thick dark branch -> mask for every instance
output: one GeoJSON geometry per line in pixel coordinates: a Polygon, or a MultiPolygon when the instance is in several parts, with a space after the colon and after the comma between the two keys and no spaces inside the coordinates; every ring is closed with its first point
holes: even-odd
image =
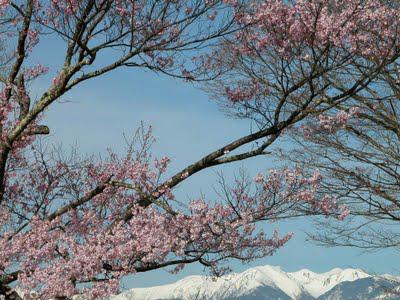
{"type": "Polygon", "coordinates": [[[50,133],[50,130],[48,126],[42,125],[37,125],[39,126],[35,126],[29,133],[31,135],[46,135],[50,133]]]}
{"type": "Polygon", "coordinates": [[[33,1],[27,1],[27,5],[21,30],[20,31],[17,43],[16,56],[16,60],[9,75],[8,80],[8,84],[13,84],[16,78],[25,59],[26,55],[26,42],[28,35],[29,29],[31,22],[33,10],[33,1]]]}
{"type": "Polygon", "coordinates": [[[94,198],[96,196],[102,193],[104,190],[110,183],[112,177],[109,177],[106,181],[101,184],[81,198],[67,205],[60,208],[48,217],[48,220],[53,220],[69,211],[74,209],[87,202],[94,198]]]}

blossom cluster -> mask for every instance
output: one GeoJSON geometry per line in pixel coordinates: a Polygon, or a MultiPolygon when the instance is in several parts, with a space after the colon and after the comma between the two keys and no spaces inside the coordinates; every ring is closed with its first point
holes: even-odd
{"type": "MultiPolygon", "coordinates": [[[[295,212],[292,207],[307,208],[313,213],[345,217],[346,208],[339,206],[329,197],[320,198],[316,192],[321,178],[318,172],[308,177],[297,170],[271,170],[268,176],[258,175],[254,180],[255,188],[253,192],[241,189],[239,185],[231,188],[231,200],[226,203],[215,203],[200,199],[191,202],[186,209],[170,212],[157,205],[143,206],[139,204],[145,195],[154,196],[153,191],[158,187],[157,180],[166,170],[170,158],[164,157],[155,161],[153,169],[149,163],[148,153],[141,151],[131,151],[125,156],[120,158],[111,151],[107,160],[96,161],[92,158],[66,162],[61,160],[51,165],[38,150],[34,150],[34,160],[26,159],[24,166],[7,179],[6,200],[2,205],[2,213],[0,217],[0,274],[5,275],[18,265],[18,287],[28,297],[43,299],[81,294],[93,299],[118,292],[121,277],[175,261],[173,271],[179,271],[188,261],[204,259],[216,274],[227,271],[221,263],[233,257],[246,261],[272,254],[292,237],[292,232],[280,237],[277,232],[269,234],[257,229],[257,222],[264,220],[272,221],[295,212]],[[130,212],[130,218],[124,221],[120,214],[130,212]],[[61,207],[70,207],[62,213],[58,213],[61,207]],[[125,185],[113,185],[121,181],[125,185]],[[30,218],[17,218],[22,215],[30,218]]],[[[168,194],[163,191],[158,197],[168,194]]]]}
{"type": "Polygon", "coordinates": [[[393,49],[393,43],[397,41],[398,31],[398,22],[400,15],[400,11],[387,5],[379,0],[355,1],[350,0],[340,1],[316,1],[302,0],[293,2],[285,1],[266,0],[256,2],[250,12],[243,12],[237,16],[238,22],[249,25],[249,31],[241,31],[236,35],[242,44],[237,46],[240,52],[258,52],[270,47],[274,48],[285,57],[298,56],[298,46],[303,45],[303,52],[309,47],[316,47],[320,49],[325,49],[332,46],[362,55],[378,57],[385,56],[393,49]]]}
{"type": "Polygon", "coordinates": [[[321,133],[333,133],[343,128],[347,125],[349,121],[355,117],[361,112],[359,108],[355,107],[351,107],[348,111],[341,110],[334,115],[328,115],[322,114],[318,116],[318,121],[314,123],[306,125],[302,125],[301,129],[305,138],[311,138],[314,134],[321,133]]]}

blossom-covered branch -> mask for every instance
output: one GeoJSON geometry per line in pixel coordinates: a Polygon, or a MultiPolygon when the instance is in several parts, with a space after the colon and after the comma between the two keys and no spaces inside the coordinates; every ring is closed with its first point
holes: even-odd
{"type": "MultiPolygon", "coordinates": [[[[224,271],[223,262],[232,259],[247,261],[271,254],[288,241],[292,234],[265,233],[257,229],[258,222],[308,214],[333,216],[341,220],[349,213],[347,207],[339,205],[335,198],[319,191],[321,179],[318,173],[303,173],[298,170],[273,170],[256,178],[252,189],[245,189],[238,181],[228,190],[225,204],[200,198],[186,206],[176,205],[173,188],[198,172],[211,167],[271,153],[267,149],[286,131],[323,113],[321,121],[334,126],[337,118],[323,119],[333,109],[374,86],[389,65],[396,61],[399,54],[399,8],[382,1],[319,1],[155,0],[15,1],[0,1],[0,38],[2,43],[0,77],[0,292],[10,297],[14,284],[24,292],[24,298],[64,298],[83,293],[91,299],[118,292],[119,280],[125,275],[171,266],[177,271],[187,263],[199,262],[217,274],[224,271]],[[170,158],[153,159],[150,154],[151,131],[142,130],[138,141],[129,146],[124,156],[120,157],[110,150],[108,158],[82,157],[77,150],[69,156],[62,150],[45,150],[37,136],[49,134],[51,128],[45,125],[44,111],[82,82],[101,76],[121,67],[144,68],[193,82],[209,81],[201,86],[218,99],[228,114],[251,120],[257,129],[213,151],[169,178],[165,176],[170,158]],[[53,38],[66,47],[59,69],[49,70],[45,63],[33,64],[29,59],[39,48],[44,36],[53,38]],[[41,95],[35,98],[30,83],[49,72],[56,74],[41,95]]],[[[344,114],[337,121],[343,123],[344,114]]]]}

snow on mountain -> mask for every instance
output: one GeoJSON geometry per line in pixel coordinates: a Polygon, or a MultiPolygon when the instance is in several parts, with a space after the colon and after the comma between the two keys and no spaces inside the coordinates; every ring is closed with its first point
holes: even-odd
{"type": "Polygon", "coordinates": [[[309,270],[305,269],[292,273],[288,273],[289,277],[290,277],[300,283],[313,297],[317,298],[331,289],[338,284],[345,281],[353,281],[371,276],[359,269],[352,269],[348,268],[343,270],[339,268],[335,268],[325,273],[315,273],[309,270]]]}
{"type": "Polygon", "coordinates": [[[400,299],[400,294],[396,293],[391,293],[391,291],[396,291],[396,283],[391,281],[386,280],[380,277],[368,277],[357,280],[356,283],[348,281],[341,282],[326,293],[317,299],[320,300],[352,300],[357,299],[390,300],[396,300],[400,299]]]}
{"type": "MultiPolygon", "coordinates": [[[[249,269],[241,273],[233,273],[214,280],[206,276],[190,276],[171,284],[146,288],[136,288],[111,298],[113,300],[192,300],[239,300],[258,299],[287,300],[291,299],[298,300],[320,299],[335,300],[345,296],[352,300],[351,289],[363,291],[365,286],[371,289],[376,288],[376,276],[372,276],[359,269],[342,269],[336,268],[324,273],[316,273],[306,269],[295,272],[285,272],[278,267],[268,265],[249,269]]],[[[384,275],[378,279],[387,282],[390,278],[400,282],[400,278],[389,275],[384,275]]],[[[372,289],[369,295],[379,297],[380,291],[372,289]]]]}
{"type": "Polygon", "coordinates": [[[143,300],[166,299],[180,299],[184,300],[191,299],[207,299],[214,300],[241,296],[246,295],[249,291],[253,291],[266,286],[270,287],[278,291],[281,291],[290,298],[296,298],[303,294],[307,294],[306,290],[300,284],[293,280],[283,271],[278,267],[267,266],[254,268],[238,274],[235,273],[213,280],[205,276],[191,276],[183,279],[172,284],[147,288],[138,288],[113,298],[113,300],[128,300],[139,299],[143,300]]]}

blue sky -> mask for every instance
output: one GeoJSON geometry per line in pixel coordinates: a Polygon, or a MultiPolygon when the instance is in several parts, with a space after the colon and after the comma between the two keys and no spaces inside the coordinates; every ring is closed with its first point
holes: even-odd
{"type": "MultiPolygon", "coordinates": [[[[168,155],[172,160],[171,171],[175,172],[200,158],[205,154],[249,132],[249,125],[247,121],[230,119],[218,110],[217,104],[198,89],[187,83],[160,75],[136,69],[121,69],[83,84],[74,89],[63,99],[64,103],[58,103],[52,106],[46,114],[46,123],[51,129],[50,139],[55,142],[62,142],[67,150],[69,145],[78,144],[83,153],[104,153],[107,147],[122,151],[124,144],[123,134],[128,135],[134,131],[142,121],[153,126],[157,142],[152,150],[155,156],[168,155]]],[[[303,268],[307,268],[317,272],[323,272],[335,267],[359,267],[371,272],[385,272],[395,274],[400,273],[395,263],[398,258],[398,253],[391,251],[361,254],[358,250],[349,248],[322,248],[306,242],[303,231],[312,229],[312,222],[302,219],[278,224],[263,224],[266,230],[278,229],[282,234],[292,230],[296,235],[287,245],[273,256],[265,258],[244,266],[236,262],[232,262],[233,271],[241,271],[251,266],[268,264],[281,266],[285,271],[293,271],[303,268]]],[[[186,181],[176,189],[176,193],[179,198],[185,200],[196,197],[203,193],[212,199],[214,193],[212,188],[215,183],[215,170],[222,170],[229,175],[243,165],[251,174],[267,170],[275,164],[272,157],[266,157],[250,159],[243,163],[236,163],[222,168],[203,171],[186,181]]],[[[193,274],[201,274],[203,269],[197,265],[191,265],[177,275],[172,275],[162,270],[128,277],[123,283],[126,288],[151,286],[175,281],[185,276],[193,274]]],[[[60,64],[56,53],[62,53],[62,47],[58,44],[46,41],[31,61],[41,61],[45,58],[45,64],[54,70],[60,64]]],[[[32,87],[38,93],[50,83],[47,75],[32,87]]]]}

